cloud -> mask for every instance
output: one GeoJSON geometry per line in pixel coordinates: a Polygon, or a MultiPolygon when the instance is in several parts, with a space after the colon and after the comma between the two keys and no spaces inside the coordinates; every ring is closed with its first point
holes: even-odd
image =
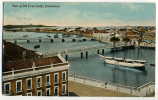
{"type": "Polygon", "coordinates": [[[127,9],[128,7],[131,11],[135,11],[138,10],[136,11],[140,10],[144,10],[142,6],[134,3],[122,3],[122,8],[127,9]]]}

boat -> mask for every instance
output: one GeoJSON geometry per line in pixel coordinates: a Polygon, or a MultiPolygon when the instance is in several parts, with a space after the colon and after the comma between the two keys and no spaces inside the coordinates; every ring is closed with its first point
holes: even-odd
{"type": "Polygon", "coordinates": [[[59,38],[58,34],[57,34],[53,36],[55,37],[53,38],[59,38]]]}
{"type": "Polygon", "coordinates": [[[48,35],[46,36],[50,37],[52,36],[48,35]]]}
{"type": "Polygon", "coordinates": [[[40,48],[40,45],[35,45],[34,48],[40,48]]]}
{"type": "Polygon", "coordinates": [[[106,57],[104,58],[106,63],[113,64],[114,65],[127,67],[132,68],[141,69],[145,69],[145,65],[147,64],[147,61],[139,60],[126,59],[113,57],[106,57]]]}
{"type": "Polygon", "coordinates": [[[28,35],[23,35],[23,37],[28,37],[28,35]]]}
{"type": "Polygon", "coordinates": [[[151,63],[150,66],[155,66],[155,64],[153,63],[151,63]]]}

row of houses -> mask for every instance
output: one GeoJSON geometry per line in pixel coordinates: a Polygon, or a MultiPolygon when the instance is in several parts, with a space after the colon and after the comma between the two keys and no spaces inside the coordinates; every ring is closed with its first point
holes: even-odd
{"type": "Polygon", "coordinates": [[[155,41],[144,40],[140,42],[140,47],[143,48],[155,49],[155,41]]]}
{"type": "Polygon", "coordinates": [[[11,43],[5,43],[7,42],[3,43],[3,54],[6,54],[3,56],[3,60],[4,58],[8,58],[8,52],[13,50],[14,51],[20,51],[21,53],[14,55],[14,53],[10,53],[9,55],[10,59],[9,61],[7,60],[3,61],[2,74],[2,91],[3,95],[10,96],[67,96],[69,95],[68,84],[68,77],[69,69],[70,65],[59,53],[58,56],[50,57],[48,58],[38,57],[38,55],[33,52],[29,51],[11,43]],[[13,44],[14,48],[10,49],[7,49],[9,45],[11,48],[13,44]],[[16,60],[12,59],[17,55],[18,58],[14,59],[16,60]],[[25,55],[23,55],[22,52],[25,52],[25,55]],[[29,55],[28,58],[26,55],[29,55]],[[19,61],[18,59],[19,57],[19,61]]]}

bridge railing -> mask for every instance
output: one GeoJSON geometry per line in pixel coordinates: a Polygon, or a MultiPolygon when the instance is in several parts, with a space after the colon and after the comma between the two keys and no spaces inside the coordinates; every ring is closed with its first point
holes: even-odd
{"type": "MultiPolygon", "coordinates": [[[[46,56],[54,56],[60,54],[58,53],[63,54],[67,54],[72,53],[85,51],[89,51],[99,49],[110,47],[113,47],[113,44],[111,43],[104,43],[106,44],[101,44],[90,46],[84,46],[73,48],[69,48],[60,50],[56,50],[52,52],[47,52],[43,54],[44,58],[46,56]]],[[[116,46],[123,46],[126,44],[122,42],[118,42],[120,43],[116,43],[116,46]]]]}

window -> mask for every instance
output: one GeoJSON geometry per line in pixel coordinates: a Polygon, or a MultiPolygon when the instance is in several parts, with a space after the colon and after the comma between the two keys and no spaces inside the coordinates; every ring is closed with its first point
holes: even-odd
{"type": "Polygon", "coordinates": [[[62,87],[62,91],[63,95],[66,94],[66,84],[63,84],[62,87]]]}
{"type": "Polygon", "coordinates": [[[58,83],[59,81],[58,73],[55,73],[55,77],[54,75],[55,79],[54,77],[54,83],[58,83]]]}
{"type": "Polygon", "coordinates": [[[32,89],[32,78],[28,78],[27,81],[27,89],[32,89]]]}
{"type": "Polygon", "coordinates": [[[50,88],[47,88],[46,91],[46,96],[50,96],[50,88]]]}
{"type": "Polygon", "coordinates": [[[38,90],[37,92],[37,96],[42,96],[42,90],[38,90]]]}
{"type": "Polygon", "coordinates": [[[4,94],[7,94],[5,95],[10,94],[11,86],[10,87],[10,82],[6,82],[8,83],[4,83],[4,94]]]}
{"type": "Polygon", "coordinates": [[[62,81],[66,81],[66,71],[65,71],[63,72],[62,73],[62,81]]]}
{"type": "Polygon", "coordinates": [[[41,76],[37,77],[37,88],[41,87],[42,85],[41,76]]]}
{"type": "Polygon", "coordinates": [[[58,96],[59,92],[58,94],[59,89],[58,91],[58,86],[57,86],[53,89],[56,89],[54,91],[54,95],[57,96],[58,96]]]}
{"type": "Polygon", "coordinates": [[[49,74],[47,75],[46,76],[46,86],[50,85],[50,74],[49,74]]]}
{"type": "Polygon", "coordinates": [[[23,52],[23,56],[26,56],[26,52],[23,52]]]}
{"type": "Polygon", "coordinates": [[[17,82],[16,80],[16,92],[22,92],[22,80],[18,80],[17,82]]]}
{"type": "Polygon", "coordinates": [[[27,96],[32,96],[32,92],[28,92],[30,93],[27,93],[27,96]]]}

